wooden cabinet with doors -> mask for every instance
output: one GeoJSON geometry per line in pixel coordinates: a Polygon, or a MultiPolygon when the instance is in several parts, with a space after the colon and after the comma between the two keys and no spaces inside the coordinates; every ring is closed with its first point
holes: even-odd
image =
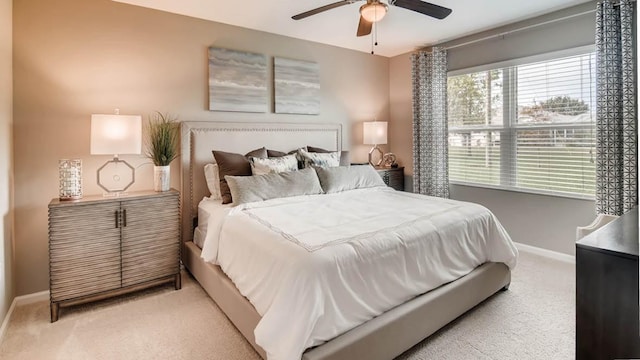
{"type": "Polygon", "coordinates": [[[49,205],[49,255],[51,322],[57,321],[60,306],[67,306],[101,299],[173,281],[177,290],[181,287],[180,272],[180,216],[179,191],[172,190],[167,192],[134,192],[118,197],[92,196],[73,201],[52,200],[49,205]]]}

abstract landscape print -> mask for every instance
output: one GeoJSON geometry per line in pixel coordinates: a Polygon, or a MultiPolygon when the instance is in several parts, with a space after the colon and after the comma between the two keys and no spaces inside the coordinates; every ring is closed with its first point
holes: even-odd
{"type": "Polygon", "coordinates": [[[267,63],[266,55],[226,49],[210,47],[208,52],[209,62],[209,109],[216,111],[259,112],[267,112],[268,108],[267,63]]]}
{"type": "Polygon", "coordinates": [[[275,57],[274,62],[275,104],[275,113],[298,114],[311,114],[316,115],[320,113],[320,91],[319,68],[317,63],[275,57]]]}

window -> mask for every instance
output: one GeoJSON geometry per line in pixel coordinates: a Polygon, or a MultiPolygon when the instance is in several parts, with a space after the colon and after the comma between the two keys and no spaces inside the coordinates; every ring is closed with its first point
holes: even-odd
{"type": "Polygon", "coordinates": [[[594,197],[595,186],[595,53],[581,55],[452,76],[448,77],[449,169],[451,182],[469,184],[479,184],[511,189],[585,197],[594,197]]]}

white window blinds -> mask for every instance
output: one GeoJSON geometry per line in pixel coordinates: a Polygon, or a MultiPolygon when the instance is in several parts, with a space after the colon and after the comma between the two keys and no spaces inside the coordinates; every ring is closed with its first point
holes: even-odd
{"type": "Polygon", "coordinates": [[[511,189],[560,194],[583,197],[593,197],[595,189],[595,55],[591,53],[541,62],[501,68],[448,77],[449,123],[449,164],[451,181],[470,184],[481,184],[511,189]]]}

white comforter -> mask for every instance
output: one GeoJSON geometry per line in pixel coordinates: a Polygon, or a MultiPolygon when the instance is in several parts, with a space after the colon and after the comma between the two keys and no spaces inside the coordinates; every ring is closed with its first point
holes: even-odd
{"type": "Polygon", "coordinates": [[[372,188],[325,195],[304,196],[247,204],[232,208],[218,207],[210,217],[202,254],[204,259],[218,264],[254,306],[262,318],[255,330],[256,343],[266,351],[269,360],[299,359],[306,348],[320,344],[418,295],[463,276],[484,262],[503,262],[513,269],[518,253],[506,232],[491,212],[480,205],[395,191],[388,188],[372,188]]]}

